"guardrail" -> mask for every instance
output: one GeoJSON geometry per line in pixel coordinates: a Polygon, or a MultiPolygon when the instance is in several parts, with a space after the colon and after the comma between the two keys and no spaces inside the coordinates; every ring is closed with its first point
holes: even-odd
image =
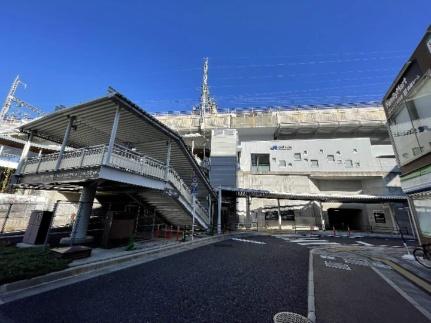
{"type": "MultiPolygon", "coordinates": [[[[190,189],[187,185],[174,169],[153,158],[128,149],[120,145],[116,144],[113,148],[110,158],[104,165],[108,149],[108,145],[100,145],[82,148],[69,151],[63,153],[58,169],[59,170],[76,169],[88,167],[95,167],[105,165],[128,172],[161,180],[169,181],[192,208],[193,201],[193,197],[190,189]]],[[[32,157],[24,161],[19,171],[22,175],[46,172],[55,171],[59,156],[59,152],[39,157],[32,157]]],[[[195,204],[195,210],[197,214],[208,222],[207,210],[196,199],[195,204]]]]}

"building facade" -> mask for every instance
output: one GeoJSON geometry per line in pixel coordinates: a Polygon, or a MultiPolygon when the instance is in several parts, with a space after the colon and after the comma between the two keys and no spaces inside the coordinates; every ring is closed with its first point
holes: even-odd
{"type": "Polygon", "coordinates": [[[431,243],[431,109],[431,27],[429,27],[415,51],[401,70],[387,92],[383,100],[384,107],[388,122],[390,134],[401,172],[401,185],[404,192],[408,194],[413,217],[421,243],[431,243]]]}
{"type": "Polygon", "coordinates": [[[270,228],[330,229],[387,232],[397,232],[402,228],[405,233],[412,233],[412,225],[408,219],[408,208],[405,202],[391,202],[388,198],[404,195],[400,187],[399,170],[387,131],[385,117],[382,107],[378,105],[361,106],[309,107],[254,109],[241,111],[222,111],[199,119],[195,116],[182,114],[158,115],[157,118],[180,133],[199,159],[210,157],[210,179],[214,188],[224,189],[222,217],[226,220],[230,216],[230,229],[233,221],[237,226],[263,226],[270,228]],[[282,198],[246,197],[233,197],[231,189],[264,191],[275,195],[298,193],[310,195],[306,200],[282,198]],[[372,203],[356,202],[345,202],[351,196],[371,196],[375,198],[372,203]],[[312,196],[327,196],[319,199],[312,196]]]}

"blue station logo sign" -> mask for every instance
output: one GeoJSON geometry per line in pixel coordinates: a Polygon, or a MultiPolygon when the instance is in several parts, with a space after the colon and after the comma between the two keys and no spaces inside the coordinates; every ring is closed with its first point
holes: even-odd
{"type": "Polygon", "coordinates": [[[270,147],[270,150],[291,150],[292,148],[291,146],[281,145],[274,145],[270,147]]]}

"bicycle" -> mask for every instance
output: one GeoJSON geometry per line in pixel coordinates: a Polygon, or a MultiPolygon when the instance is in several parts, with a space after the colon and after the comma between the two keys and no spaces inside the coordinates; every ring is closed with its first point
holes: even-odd
{"type": "Polygon", "coordinates": [[[431,253],[428,249],[431,245],[431,244],[425,244],[414,249],[413,254],[416,261],[423,266],[429,269],[431,269],[431,253]]]}

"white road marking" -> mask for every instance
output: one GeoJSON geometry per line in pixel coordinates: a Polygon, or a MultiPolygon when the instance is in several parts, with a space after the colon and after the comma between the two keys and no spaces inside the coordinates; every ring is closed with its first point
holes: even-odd
{"type": "Polygon", "coordinates": [[[257,244],[267,244],[264,242],[252,240],[249,240],[237,238],[232,238],[232,240],[243,242],[245,242],[257,244]]]}
{"type": "Polygon", "coordinates": [[[356,241],[356,242],[365,246],[373,246],[373,244],[368,243],[361,241],[356,241]]]}
{"type": "Polygon", "coordinates": [[[335,242],[325,242],[321,241],[323,242],[310,242],[298,243],[298,244],[303,246],[314,245],[339,245],[339,243],[335,242]]]}
{"type": "Polygon", "coordinates": [[[300,239],[290,240],[290,242],[299,243],[297,242],[302,242],[317,241],[329,241],[327,240],[321,240],[314,238],[310,239],[300,239]]]}

